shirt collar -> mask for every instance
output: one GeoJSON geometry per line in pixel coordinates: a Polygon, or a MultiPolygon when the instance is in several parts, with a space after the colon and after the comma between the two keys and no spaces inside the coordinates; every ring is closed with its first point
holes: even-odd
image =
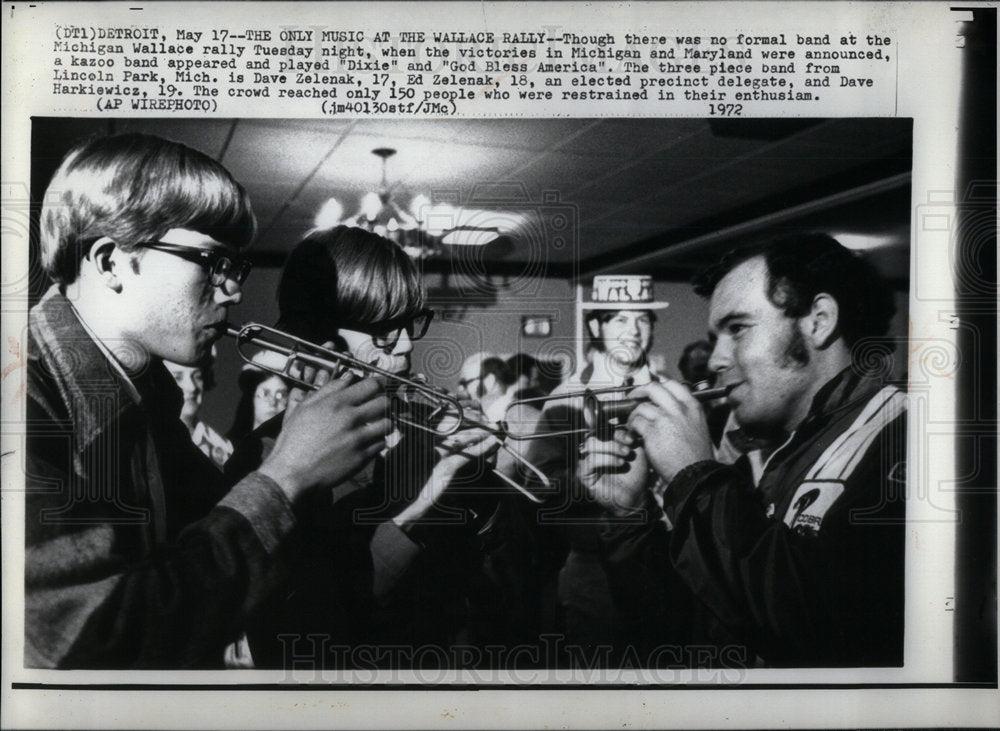
{"type": "Polygon", "coordinates": [[[628,373],[622,373],[620,367],[612,364],[606,353],[600,352],[595,352],[592,361],[581,374],[581,380],[585,385],[622,386],[627,378],[631,378],[634,386],[649,384],[653,379],[647,364],[643,364],[640,368],[628,373]]]}
{"type": "MultiPolygon", "coordinates": [[[[57,286],[52,286],[32,310],[29,320],[29,329],[37,351],[29,357],[43,358],[43,367],[55,366],[52,373],[61,397],[70,410],[74,426],[74,448],[81,453],[102,434],[108,424],[120,419],[127,411],[140,407],[139,391],[116,361],[85,326],[68,299],[59,290],[57,286]]],[[[179,397],[179,391],[164,367],[157,360],[148,371],[152,392],[162,396],[167,411],[174,407],[170,396],[179,397]]],[[[176,412],[179,416],[179,401],[176,412]]]]}
{"type": "Polygon", "coordinates": [[[858,373],[854,366],[848,366],[821,387],[812,400],[806,420],[814,418],[827,417],[845,409],[849,409],[859,401],[869,399],[885,385],[880,379],[858,373]]]}

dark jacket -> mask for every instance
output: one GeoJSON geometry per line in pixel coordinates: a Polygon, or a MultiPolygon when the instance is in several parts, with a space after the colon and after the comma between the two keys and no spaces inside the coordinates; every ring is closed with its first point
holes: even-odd
{"type": "Polygon", "coordinates": [[[276,483],[254,472],[226,494],[218,469],[192,443],[179,418],[182,396],[162,363],[156,361],[134,382],[142,400],[137,402],[121,376],[80,323],[68,300],[54,286],[29,313],[25,481],[25,665],[30,667],[127,668],[221,667],[223,649],[239,635],[246,617],[280,584],[279,548],[295,549],[289,538],[295,525],[291,507],[276,483]]]}
{"type": "Polygon", "coordinates": [[[608,527],[604,532],[610,573],[618,604],[631,608],[634,631],[649,642],[666,619],[658,614],[666,595],[676,591],[678,577],[699,601],[701,618],[716,640],[716,650],[727,645],[736,660],[733,642],[747,648],[746,660],[752,663],[755,656],[771,666],[897,666],[902,664],[904,595],[903,590],[905,451],[905,394],[845,370],[819,391],[805,420],[766,463],[758,486],[754,486],[746,456],[732,466],[711,462],[695,463],[678,474],[665,490],[664,511],[673,528],[668,532],[652,508],[642,525],[608,527]]]}
{"type": "MultiPolygon", "coordinates": [[[[527,628],[519,619],[525,589],[523,544],[511,536],[517,517],[509,495],[502,494],[482,463],[474,464],[459,474],[442,507],[409,532],[404,532],[391,519],[416,497],[437,463],[433,437],[426,432],[407,428],[398,444],[349,481],[311,493],[302,515],[301,536],[306,547],[292,574],[292,592],[264,608],[252,624],[251,647],[257,667],[305,666],[312,661],[322,668],[456,664],[457,660],[443,653],[460,638],[472,644],[518,644],[527,628]]],[[[226,468],[227,478],[237,480],[261,462],[281,429],[281,415],[264,424],[238,445],[226,468]]]]}

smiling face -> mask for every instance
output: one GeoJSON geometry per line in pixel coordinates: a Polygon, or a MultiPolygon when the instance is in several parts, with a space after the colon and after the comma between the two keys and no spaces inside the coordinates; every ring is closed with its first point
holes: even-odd
{"type": "Polygon", "coordinates": [[[795,429],[808,412],[813,394],[822,384],[814,366],[815,361],[799,327],[799,321],[788,317],[767,298],[768,273],[765,261],[758,256],[735,267],[716,286],[710,302],[709,326],[716,343],[708,367],[716,374],[716,386],[735,385],[727,398],[741,427],[756,435],[772,436],[795,429]]]}
{"type": "MultiPolygon", "coordinates": [[[[137,255],[120,254],[116,264],[121,284],[121,312],[126,321],[122,334],[135,345],[156,357],[186,365],[193,365],[209,354],[212,344],[224,334],[229,307],[238,303],[242,297],[240,286],[230,279],[218,287],[211,284],[208,270],[202,265],[168,252],[142,248],[137,255]]],[[[207,235],[187,229],[171,229],[161,238],[161,242],[203,249],[218,248],[222,245],[207,235]]]]}
{"type": "Polygon", "coordinates": [[[610,359],[625,369],[635,369],[641,366],[652,341],[652,317],[647,310],[619,310],[604,322],[594,319],[590,321],[591,332],[599,339],[610,359]]]}

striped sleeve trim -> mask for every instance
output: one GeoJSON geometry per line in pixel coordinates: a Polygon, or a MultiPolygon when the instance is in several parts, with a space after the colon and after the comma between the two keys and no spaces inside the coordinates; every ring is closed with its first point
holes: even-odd
{"type": "Polygon", "coordinates": [[[849,428],[844,432],[830,445],[813,466],[806,477],[807,481],[844,481],[853,473],[869,448],[886,426],[906,411],[907,395],[898,388],[889,386],[884,388],[872,398],[849,428]]]}

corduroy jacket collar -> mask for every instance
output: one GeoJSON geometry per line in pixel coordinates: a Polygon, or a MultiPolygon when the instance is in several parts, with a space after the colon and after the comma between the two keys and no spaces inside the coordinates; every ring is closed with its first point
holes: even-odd
{"type": "MultiPolygon", "coordinates": [[[[78,455],[86,450],[109,425],[120,420],[130,409],[141,408],[123,377],[81,323],[70,302],[54,284],[32,310],[29,319],[29,359],[37,359],[42,371],[48,374],[68,412],[74,431],[74,453],[78,455]]],[[[154,362],[148,372],[150,386],[167,409],[173,406],[170,402],[179,396],[176,386],[166,373],[169,382],[164,380],[165,368],[158,362],[154,362]]]]}

